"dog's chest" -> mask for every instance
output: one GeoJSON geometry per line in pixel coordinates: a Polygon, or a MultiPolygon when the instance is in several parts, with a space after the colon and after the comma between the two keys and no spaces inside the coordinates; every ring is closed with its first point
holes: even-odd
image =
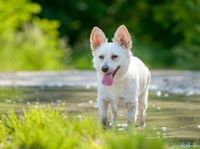
{"type": "Polygon", "coordinates": [[[121,85],[116,87],[111,90],[112,94],[111,93],[112,97],[111,97],[113,101],[119,103],[117,104],[121,105],[123,104],[131,101],[135,98],[136,94],[136,88],[134,84],[130,85],[122,85],[124,84],[121,85]]]}

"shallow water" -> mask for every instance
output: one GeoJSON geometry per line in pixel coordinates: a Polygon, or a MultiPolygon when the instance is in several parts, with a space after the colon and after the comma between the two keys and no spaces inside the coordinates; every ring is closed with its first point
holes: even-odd
{"type": "MultiPolygon", "coordinates": [[[[191,148],[193,146],[200,146],[200,96],[171,95],[167,93],[163,93],[158,91],[156,94],[150,94],[149,101],[149,106],[147,112],[146,121],[147,125],[145,129],[151,130],[156,132],[158,136],[162,136],[166,138],[170,146],[182,146],[187,148],[191,148]]],[[[97,116],[96,95],[96,91],[92,90],[73,89],[65,88],[47,88],[44,87],[40,88],[0,88],[0,114],[5,113],[11,109],[14,109],[18,112],[20,112],[27,108],[31,107],[38,108],[45,108],[50,105],[54,107],[58,107],[63,111],[77,114],[78,116],[82,116],[83,113],[88,113],[97,116]]],[[[126,115],[124,111],[120,111],[119,114],[120,123],[125,123],[126,115]]]]}

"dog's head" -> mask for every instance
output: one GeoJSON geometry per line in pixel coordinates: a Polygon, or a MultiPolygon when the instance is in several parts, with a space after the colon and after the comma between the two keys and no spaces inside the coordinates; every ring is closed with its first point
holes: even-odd
{"type": "Polygon", "coordinates": [[[113,42],[107,42],[107,39],[104,33],[100,28],[96,27],[93,28],[90,37],[90,41],[93,57],[93,63],[95,68],[99,73],[102,77],[102,84],[109,86],[110,86],[119,79],[125,75],[127,71],[129,63],[130,63],[130,58],[132,54],[130,49],[131,49],[132,44],[131,37],[127,29],[124,25],[121,25],[116,31],[114,35],[113,42]]]}

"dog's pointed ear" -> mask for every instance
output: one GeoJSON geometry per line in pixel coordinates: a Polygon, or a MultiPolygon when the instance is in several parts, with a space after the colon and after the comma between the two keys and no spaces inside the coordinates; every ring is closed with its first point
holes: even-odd
{"type": "Polygon", "coordinates": [[[125,25],[120,25],[122,26],[119,26],[114,35],[113,42],[116,42],[117,43],[122,47],[126,49],[131,49],[132,45],[131,37],[125,25]]]}
{"type": "Polygon", "coordinates": [[[90,37],[90,42],[91,48],[92,50],[96,50],[101,44],[107,42],[107,41],[106,37],[104,33],[100,28],[96,27],[94,27],[91,32],[90,37]]]}

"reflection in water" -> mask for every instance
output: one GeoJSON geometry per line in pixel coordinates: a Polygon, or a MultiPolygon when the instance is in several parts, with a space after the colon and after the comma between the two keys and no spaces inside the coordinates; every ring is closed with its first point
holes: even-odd
{"type": "MultiPolygon", "coordinates": [[[[158,91],[156,94],[151,94],[149,101],[149,107],[147,113],[147,125],[146,129],[156,131],[158,136],[166,137],[170,144],[174,145],[175,144],[186,147],[190,147],[195,144],[200,145],[200,97],[198,96],[169,95],[168,93],[162,93],[158,91]]],[[[89,113],[97,116],[96,96],[96,92],[93,90],[71,89],[67,88],[0,88],[0,113],[4,113],[13,108],[18,112],[20,112],[24,109],[31,107],[36,108],[46,108],[50,105],[54,107],[58,107],[63,111],[77,114],[81,118],[83,113],[89,113]]],[[[122,109],[118,114],[120,119],[118,123],[125,123],[125,119],[126,117],[125,113],[122,109]]],[[[127,125],[125,124],[118,124],[121,129],[127,125]]]]}

